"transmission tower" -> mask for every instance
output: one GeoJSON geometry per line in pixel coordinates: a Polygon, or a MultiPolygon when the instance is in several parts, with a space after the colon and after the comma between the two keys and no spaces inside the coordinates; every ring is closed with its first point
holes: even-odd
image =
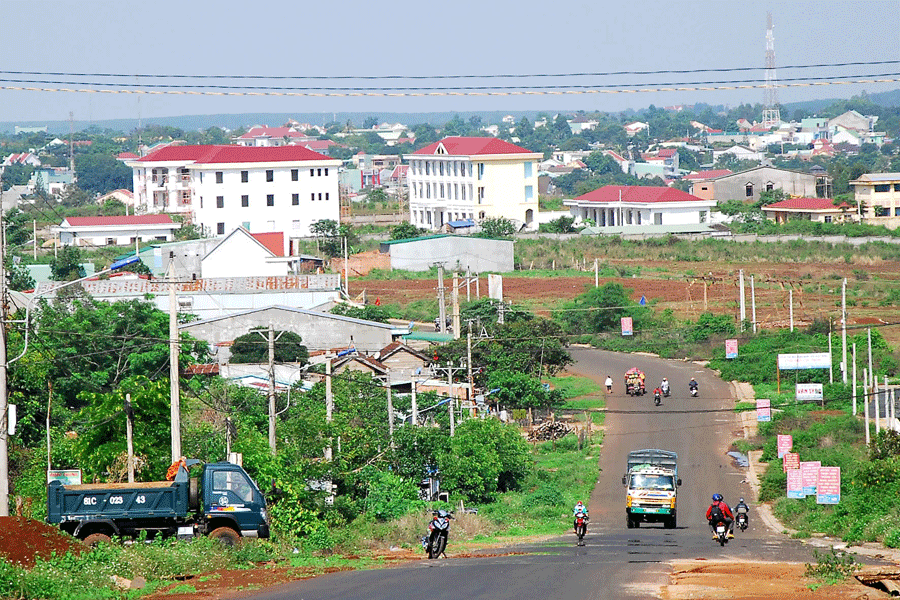
{"type": "Polygon", "coordinates": [[[767,17],[766,50],[765,93],[763,121],[763,126],[767,127],[771,127],[779,125],[781,121],[777,93],[777,75],[775,62],[774,39],[772,13],[768,12],[767,17]]]}

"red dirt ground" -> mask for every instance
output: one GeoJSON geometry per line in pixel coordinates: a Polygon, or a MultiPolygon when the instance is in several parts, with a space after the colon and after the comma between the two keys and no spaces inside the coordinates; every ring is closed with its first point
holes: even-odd
{"type": "Polygon", "coordinates": [[[18,517],[0,517],[0,556],[9,562],[28,568],[32,568],[38,558],[47,559],[53,552],[60,556],[68,552],[79,553],[87,548],[72,537],[62,532],[56,527],[34,520],[18,517]]]}

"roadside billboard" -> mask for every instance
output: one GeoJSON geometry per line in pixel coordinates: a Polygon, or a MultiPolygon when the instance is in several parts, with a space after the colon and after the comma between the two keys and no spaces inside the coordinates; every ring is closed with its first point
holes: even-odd
{"type": "Polygon", "coordinates": [[[757,399],[756,403],[757,407],[757,418],[758,422],[766,422],[771,421],[771,401],[768,399],[757,399]]]}
{"type": "Polygon", "coordinates": [[[818,480],[818,473],[821,466],[821,461],[801,461],[800,468],[804,495],[816,495],[818,480]]]}
{"type": "Polygon", "coordinates": [[[800,470],[800,458],[798,453],[786,452],[782,458],[783,462],[783,471],[788,472],[792,470],[800,470]]]}
{"type": "Polygon", "coordinates": [[[64,485],[82,485],[82,473],[80,469],[52,469],[47,471],[47,482],[59,481],[64,485]]]}
{"type": "Polygon", "coordinates": [[[805,498],[802,481],[802,475],[800,469],[792,469],[787,471],[787,498],[800,499],[805,498]]]}
{"type": "Polygon", "coordinates": [[[778,458],[783,458],[785,454],[790,452],[792,449],[792,435],[777,435],[777,444],[778,458]]]}
{"type": "Polygon", "coordinates": [[[633,335],[633,321],[632,317],[621,317],[621,328],[623,336],[629,336],[633,335]]]}
{"type": "Polygon", "coordinates": [[[816,498],[817,504],[838,504],[840,500],[840,484],[841,480],[840,473],[840,467],[822,467],[818,469],[818,476],[816,498]]]}
{"type": "Polygon", "coordinates": [[[737,358],[738,354],[738,339],[726,339],[725,342],[725,347],[726,359],[732,359],[737,358]]]}
{"type": "Polygon", "coordinates": [[[783,370],[799,370],[823,368],[831,368],[831,354],[827,352],[823,353],[778,354],[778,369],[783,370]]]}
{"type": "Polygon", "coordinates": [[[823,384],[819,383],[798,383],[795,390],[796,400],[801,401],[822,401],[824,396],[823,388],[823,384]]]}

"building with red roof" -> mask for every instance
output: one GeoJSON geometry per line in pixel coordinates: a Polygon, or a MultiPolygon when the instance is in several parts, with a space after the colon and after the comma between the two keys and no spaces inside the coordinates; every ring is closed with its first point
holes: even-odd
{"type": "Polygon", "coordinates": [[[50,228],[60,245],[69,245],[95,247],[115,245],[134,246],[143,243],[173,242],[175,232],[182,226],[174,222],[168,214],[149,214],[145,215],[85,217],[68,217],[59,225],[50,228]]]}
{"type": "Polygon", "coordinates": [[[675,188],[646,186],[623,186],[611,185],[599,188],[570,200],[563,201],[577,222],[592,221],[598,228],[611,227],[622,227],[626,228],[655,225],[699,225],[709,222],[709,214],[715,205],[714,201],[704,200],[675,188]]]}
{"type": "Polygon", "coordinates": [[[852,221],[855,214],[854,207],[845,202],[836,202],[830,198],[796,197],[798,198],[790,198],[761,207],[766,218],[780,224],[792,220],[807,220],[825,223],[852,221]]]}
{"type": "Polygon", "coordinates": [[[410,191],[410,221],[418,227],[435,231],[445,229],[450,222],[479,221],[489,218],[507,218],[520,227],[533,228],[538,210],[538,163],[543,157],[541,153],[536,153],[506,141],[491,137],[447,137],[406,156],[409,166],[407,173],[410,191]]]}
{"type": "Polygon", "coordinates": [[[169,145],[158,149],[142,157],[125,161],[133,170],[135,205],[138,212],[181,214],[199,226],[206,236],[221,236],[241,226],[251,233],[283,231],[296,238],[309,236],[311,224],[322,219],[340,220],[338,185],[338,169],[342,163],[301,145],[262,146],[215,145],[169,145]]]}
{"type": "Polygon", "coordinates": [[[317,138],[309,136],[305,131],[293,126],[271,127],[263,125],[255,125],[249,129],[246,133],[233,139],[235,144],[243,146],[268,147],[301,144],[315,140],[317,138]]]}

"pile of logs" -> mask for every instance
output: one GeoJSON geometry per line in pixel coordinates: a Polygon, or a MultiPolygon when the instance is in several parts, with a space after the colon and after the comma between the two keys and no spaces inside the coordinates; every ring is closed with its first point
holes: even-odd
{"type": "Polygon", "coordinates": [[[546,421],[531,430],[528,435],[528,440],[534,442],[556,440],[564,437],[570,433],[574,428],[561,421],[546,421]]]}

